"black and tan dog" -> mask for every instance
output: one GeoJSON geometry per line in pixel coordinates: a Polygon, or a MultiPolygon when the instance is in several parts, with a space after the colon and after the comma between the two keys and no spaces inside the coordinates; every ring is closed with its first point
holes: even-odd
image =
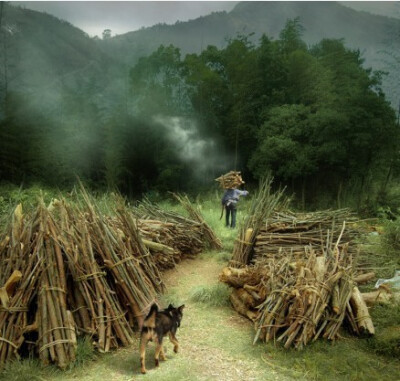
{"type": "Polygon", "coordinates": [[[166,360],[162,345],[163,338],[168,334],[171,342],[174,344],[174,352],[177,353],[179,345],[175,335],[177,330],[180,325],[183,316],[182,312],[185,305],[175,308],[170,304],[167,309],[159,311],[157,305],[153,304],[151,307],[149,312],[144,321],[141,332],[140,345],[140,350],[141,372],[146,374],[145,361],[146,344],[150,341],[154,341],[156,345],[155,354],[155,366],[159,367],[159,356],[162,360],[166,360]]]}

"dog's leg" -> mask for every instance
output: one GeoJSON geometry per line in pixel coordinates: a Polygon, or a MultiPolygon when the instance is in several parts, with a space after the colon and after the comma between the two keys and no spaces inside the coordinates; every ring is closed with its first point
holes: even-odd
{"type": "Polygon", "coordinates": [[[163,346],[162,348],[161,346],[160,357],[162,361],[166,361],[166,357],[165,354],[163,346]]]}
{"type": "Polygon", "coordinates": [[[159,358],[160,354],[163,350],[162,346],[162,342],[159,341],[161,340],[157,340],[156,342],[155,357],[155,367],[158,367],[159,365],[159,358]]]}
{"type": "Polygon", "coordinates": [[[142,335],[140,342],[140,359],[141,369],[141,373],[144,374],[146,373],[145,363],[145,359],[146,347],[148,340],[148,336],[146,335],[142,335]]]}
{"type": "Polygon", "coordinates": [[[174,349],[173,349],[175,353],[178,353],[179,344],[177,339],[176,338],[174,333],[170,332],[169,334],[169,338],[170,340],[174,345],[174,349]]]}

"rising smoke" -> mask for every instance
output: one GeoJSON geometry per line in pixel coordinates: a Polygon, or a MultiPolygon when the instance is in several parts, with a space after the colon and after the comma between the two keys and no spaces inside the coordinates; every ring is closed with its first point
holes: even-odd
{"type": "Polygon", "coordinates": [[[170,143],[174,146],[179,159],[186,163],[189,163],[193,168],[193,175],[203,178],[205,177],[212,177],[219,173],[224,171],[229,168],[232,162],[232,158],[222,150],[220,145],[215,141],[207,137],[202,137],[199,131],[198,123],[194,118],[184,117],[155,115],[153,118],[154,122],[160,125],[165,131],[166,136],[170,143]]]}

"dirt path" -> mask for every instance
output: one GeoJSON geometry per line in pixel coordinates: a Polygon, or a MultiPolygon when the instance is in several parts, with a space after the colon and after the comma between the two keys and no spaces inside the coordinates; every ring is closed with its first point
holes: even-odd
{"type": "Polygon", "coordinates": [[[164,279],[168,290],[167,298],[185,305],[183,321],[177,336],[180,342],[180,350],[178,354],[173,353],[171,345],[167,339],[164,344],[168,361],[161,362],[159,369],[154,369],[154,345],[150,345],[147,351],[146,365],[148,370],[147,375],[140,375],[139,370],[138,342],[131,348],[123,349],[107,355],[87,367],[83,373],[75,371],[63,375],[61,379],[70,380],[80,379],[84,381],[106,379],[107,381],[132,380],[221,380],[225,381],[254,380],[286,380],[293,379],[284,375],[280,368],[272,364],[263,345],[252,346],[253,329],[249,321],[241,317],[229,307],[209,307],[202,304],[193,302],[189,299],[194,288],[200,286],[211,286],[218,283],[218,275],[223,265],[207,254],[193,260],[185,260],[174,269],[165,273],[164,279]]]}

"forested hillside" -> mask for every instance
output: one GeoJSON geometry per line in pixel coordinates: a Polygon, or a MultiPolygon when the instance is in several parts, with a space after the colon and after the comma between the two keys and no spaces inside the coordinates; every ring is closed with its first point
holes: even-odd
{"type": "MultiPolygon", "coordinates": [[[[398,174],[398,130],[395,113],[383,91],[382,73],[365,68],[364,56],[397,43],[390,32],[399,26],[399,21],[357,12],[334,3],[240,2],[231,13],[219,13],[171,26],[162,25],[102,41],[90,38],[72,25],[45,14],[1,4],[0,27],[1,50],[0,55],[1,114],[0,127],[0,175],[3,182],[28,185],[36,182],[57,187],[70,187],[78,176],[96,188],[116,188],[129,195],[172,190],[199,191],[201,186],[210,186],[216,176],[229,169],[241,169],[250,186],[267,173],[272,173],[278,184],[285,185],[304,206],[324,199],[328,205],[333,201],[340,205],[351,202],[360,208],[387,203],[390,183],[398,174]]],[[[392,49],[388,57],[397,60],[396,50],[392,49]]]]}
{"type": "Polygon", "coordinates": [[[303,39],[308,44],[314,44],[325,38],[334,38],[343,39],[347,47],[360,50],[365,61],[365,67],[372,67],[376,70],[383,70],[390,73],[383,81],[385,91],[396,108],[400,99],[399,64],[399,56],[396,52],[400,51],[400,19],[391,18],[365,12],[360,12],[336,2],[274,1],[241,2],[230,12],[220,12],[186,22],[179,22],[174,25],[159,25],[115,37],[102,46],[106,52],[132,63],[140,56],[149,54],[161,44],[167,45],[172,44],[180,48],[183,54],[190,53],[199,53],[209,45],[214,45],[220,48],[226,46],[227,39],[234,37],[238,34],[251,35],[250,40],[255,43],[263,34],[276,39],[283,28],[287,19],[292,19],[298,17],[304,28],[303,39]]]}

